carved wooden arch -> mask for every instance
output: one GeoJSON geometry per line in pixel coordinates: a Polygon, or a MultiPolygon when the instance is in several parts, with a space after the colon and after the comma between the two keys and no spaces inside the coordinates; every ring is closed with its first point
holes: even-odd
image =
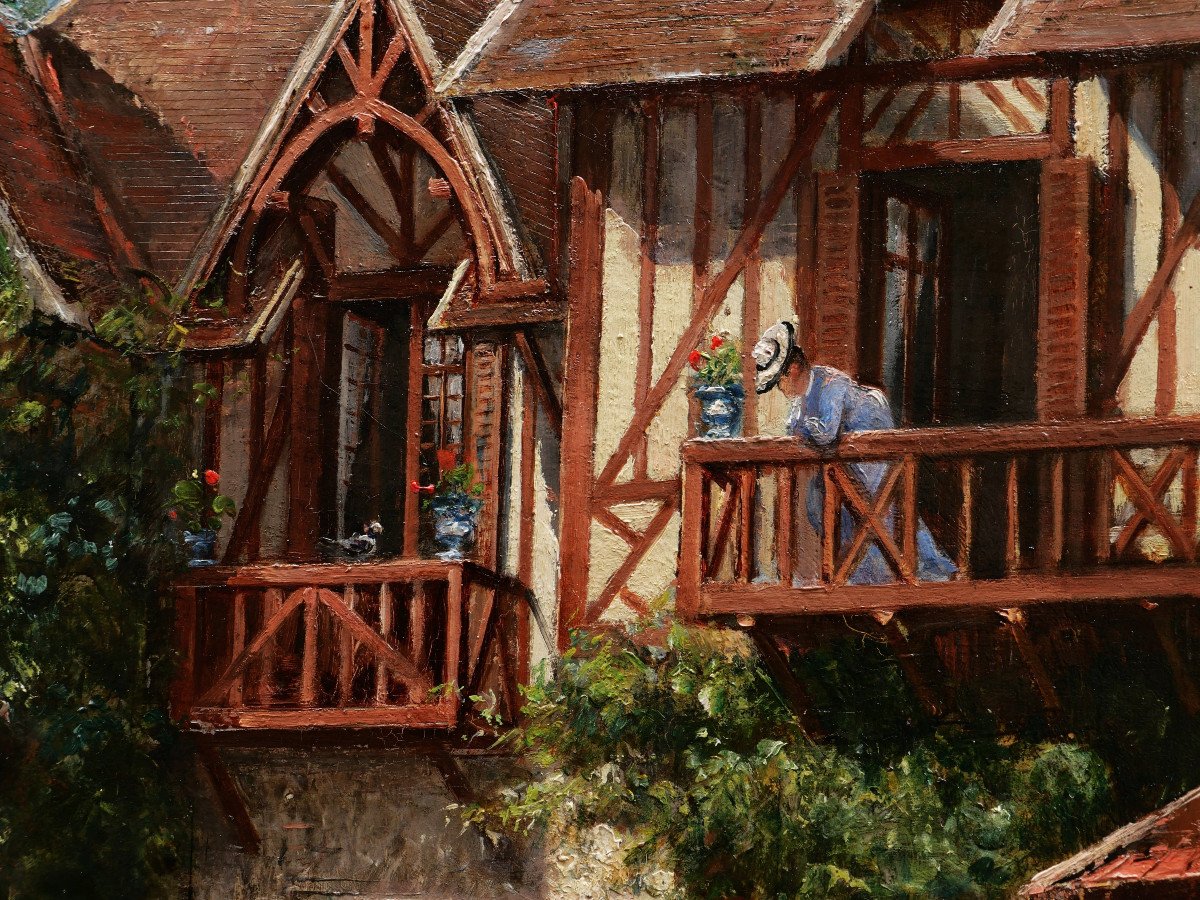
{"type": "MultiPolygon", "coordinates": [[[[344,33],[338,40],[335,51],[356,90],[354,97],[326,108],[318,92],[319,83],[312,86],[307,102],[320,110],[310,122],[287,143],[254,193],[231,254],[232,274],[229,287],[229,310],[234,316],[246,312],[248,272],[253,242],[264,213],[274,203],[283,184],[296,165],[327,135],[352,122],[360,135],[371,134],[380,121],[423,150],[449,184],[463,230],[474,257],[480,292],[487,293],[495,286],[497,254],[481,202],[461,164],[422,122],[437,110],[429,106],[418,118],[403,112],[382,100],[381,93],[407,49],[418,72],[424,72],[424,64],[406,36],[403,24],[394,20],[395,33],[376,67],[369,52],[360,52],[364,46],[370,46],[375,0],[362,0],[360,11],[360,51],[357,61],[346,45],[344,33]]],[[[391,5],[385,0],[382,5],[391,13],[391,5]]]]}

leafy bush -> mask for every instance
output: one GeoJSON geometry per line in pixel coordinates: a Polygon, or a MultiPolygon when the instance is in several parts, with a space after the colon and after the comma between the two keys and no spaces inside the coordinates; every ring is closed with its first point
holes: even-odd
{"type": "Polygon", "coordinates": [[[102,343],[93,342],[35,313],[0,245],[0,898],[131,898],[172,894],[184,802],[176,793],[172,756],[178,740],[164,710],[166,681],[170,673],[168,580],[180,562],[179,542],[164,531],[164,503],[174,476],[182,470],[180,439],[188,430],[177,387],[180,364],[172,355],[147,357],[131,351],[156,334],[133,301],[118,308],[101,323],[102,343]]]}
{"type": "MultiPolygon", "coordinates": [[[[1112,795],[1105,766],[1096,755],[1078,746],[975,737],[956,727],[896,729],[893,740],[865,740],[869,728],[845,728],[831,745],[816,744],[805,735],[741,635],[675,626],[618,636],[577,636],[552,676],[544,672],[526,692],[526,725],[509,738],[530,762],[530,777],[468,812],[469,819],[487,827],[520,832],[548,825],[571,828],[610,822],[629,835],[625,861],[637,886],[645,886],[656,865],[671,869],[678,890],[688,897],[1001,897],[1035,867],[1069,852],[1104,826],[1112,795]]],[[[912,707],[900,696],[884,698],[883,705],[901,711],[912,707]]],[[[850,692],[852,684],[834,678],[835,690],[850,692]]],[[[866,691],[889,679],[866,679],[866,691]]]]}

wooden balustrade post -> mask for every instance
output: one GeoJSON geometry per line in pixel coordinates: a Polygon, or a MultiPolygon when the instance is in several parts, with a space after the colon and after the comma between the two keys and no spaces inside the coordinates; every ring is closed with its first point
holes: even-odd
{"type": "MultiPolygon", "coordinates": [[[[246,634],[246,591],[235,591],[233,604],[231,626],[230,660],[238,658],[244,649],[246,634]]],[[[243,705],[245,673],[242,673],[231,686],[228,697],[230,706],[237,708],[243,705]]]]}
{"type": "Polygon", "coordinates": [[[903,458],[900,464],[904,467],[903,476],[903,493],[902,497],[903,513],[902,554],[914,579],[918,570],[917,535],[917,524],[919,520],[916,488],[917,458],[914,453],[903,458]]]}
{"type": "Polygon", "coordinates": [[[175,647],[180,654],[178,667],[172,684],[171,695],[172,717],[177,721],[185,720],[190,714],[195,692],[195,675],[197,628],[197,590],[192,587],[177,587],[175,593],[175,647]]]}
{"type": "Polygon", "coordinates": [[[698,615],[703,564],[704,539],[709,527],[709,503],[704,499],[708,491],[705,468],[689,460],[685,462],[683,472],[683,491],[682,524],[676,598],[676,616],[683,621],[694,621],[698,615]]]}
{"type": "Polygon", "coordinates": [[[1006,571],[1009,575],[1016,574],[1020,567],[1021,561],[1018,478],[1018,461],[1015,455],[1007,459],[1006,474],[1006,571]]]}
{"type": "Polygon", "coordinates": [[[1064,456],[1061,451],[1050,454],[1048,465],[1041,465],[1043,494],[1041,503],[1043,511],[1041,521],[1046,533],[1039,535],[1039,562],[1042,570],[1054,571],[1061,565],[1064,548],[1065,493],[1064,484],[1064,456]]]}
{"type": "Polygon", "coordinates": [[[757,481],[757,468],[753,466],[737,475],[740,480],[739,502],[740,506],[740,516],[737,551],[736,578],[746,584],[750,581],[753,569],[755,514],[755,504],[757,481]]]}
{"type": "MultiPolygon", "coordinates": [[[[348,628],[343,625],[340,629],[339,666],[338,679],[338,703],[343,706],[348,706],[351,700],[354,671],[354,662],[357,649],[357,645],[348,628]]],[[[355,611],[357,603],[357,591],[355,585],[346,585],[343,589],[343,601],[345,605],[351,612],[355,611]]]]}
{"type": "Polygon", "coordinates": [[[303,706],[316,706],[317,639],[319,604],[317,588],[307,588],[303,603],[304,613],[304,637],[299,704],[303,706]]]}
{"type": "Polygon", "coordinates": [[[969,579],[971,575],[971,554],[973,539],[973,503],[974,459],[965,458],[959,461],[959,468],[962,498],[959,522],[959,541],[957,559],[957,578],[961,580],[969,579]]]}
{"type": "Polygon", "coordinates": [[[1197,469],[1198,455],[1197,446],[1192,446],[1187,449],[1181,468],[1182,490],[1182,502],[1181,517],[1184,532],[1193,548],[1195,547],[1197,538],[1197,524],[1198,476],[1197,469]]]}
{"type": "Polygon", "coordinates": [[[1112,550],[1111,523],[1115,484],[1108,452],[1101,451],[1094,454],[1095,464],[1093,469],[1095,500],[1092,512],[1096,562],[1100,564],[1110,561],[1112,550]]]}
{"type": "Polygon", "coordinates": [[[414,583],[410,612],[409,633],[408,637],[410,653],[415,666],[419,669],[425,665],[426,659],[425,645],[428,613],[427,606],[427,590],[424,582],[414,583]]]}
{"type": "Polygon", "coordinates": [[[820,466],[824,483],[824,497],[822,523],[822,582],[828,586],[834,584],[836,573],[836,551],[838,511],[839,501],[836,483],[833,473],[833,467],[838,463],[825,463],[820,466]]]}
{"type": "Polygon", "coordinates": [[[784,587],[791,586],[794,575],[794,554],[795,528],[793,518],[794,490],[794,472],[790,466],[782,466],[777,469],[776,496],[776,556],[780,582],[784,587]]]}
{"type": "Polygon", "coordinates": [[[463,619],[465,614],[463,569],[459,566],[451,566],[448,573],[447,596],[447,626],[445,664],[443,679],[446,684],[453,686],[452,703],[457,710],[460,704],[459,690],[467,685],[462,675],[463,659],[464,624],[463,619]]]}
{"type": "MultiPolygon", "coordinates": [[[[273,637],[264,646],[262,651],[258,690],[258,704],[265,706],[271,704],[274,698],[274,692],[272,681],[276,641],[273,637]]],[[[262,612],[261,616],[263,629],[283,605],[283,590],[278,588],[267,588],[262,595],[262,612]]]]}
{"type": "MultiPolygon", "coordinates": [[[[379,599],[380,621],[380,632],[385,641],[390,637],[393,626],[394,604],[390,583],[385,582],[380,585],[379,599]]],[[[388,703],[389,697],[389,673],[387,665],[382,660],[378,660],[376,666],[374,700],[377,705],[384,705],[388,703]]]]}

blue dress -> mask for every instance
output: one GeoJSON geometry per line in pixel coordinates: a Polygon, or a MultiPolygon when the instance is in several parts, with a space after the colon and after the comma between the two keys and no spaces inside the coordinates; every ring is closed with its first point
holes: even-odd
{"type": "MultiPolygon", "coordinates": [[[[842,434],[848,432],[894,429],[895,424],[887,399],[881,391],[863,387],[843,372],[826,366],[812,366],[808,390],[793,402],[787,424],[789,433],[806,440],[818,448],[830,448],[842,434]]],[[[917,579],[925,581],[946,581],[958,571],[956,565],[943,554],[923,521],[918,521],[916,540],[918,555],[917,579]]],[[[876,541],[868,541],[860,561],[848,580],[852,584],[883,584],[895,582],[897,576],[876,541]]],[[[851,464],[851,468],[868,498],[874,500],[889,469],[889,462],[851,464]]],[[[820,476],[811,480],[807,496],[808,520],[819,535],[822,531],[824,496],[824,481],[820,476]]],[[[854,518],[844,504],[839,517],[840,540],[844,548],[852,541],[856,528],[854,518]]],[[[893,527],[894,515],[890,509],[884,521],[887,528],[893,527]]]]}

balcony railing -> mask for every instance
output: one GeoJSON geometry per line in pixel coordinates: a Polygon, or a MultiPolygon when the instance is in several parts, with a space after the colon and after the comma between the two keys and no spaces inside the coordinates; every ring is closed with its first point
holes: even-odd
{"type": "Polygon", "coordinates": [[[691,441],[685,446],[684,507],[677,607],[684,616],[840,613],[930,605],[1016,606],[1027,602],[1197,595],[1197,450],[1200,445],[1200,419],[1175,418],[902,430],[848,435],[827,453],[790,438],[691,441]],[[931,543],[949,563],[936,578],[922,562],[931,543]]]}
{"type": "Polygon", "coordinates": [[[519,585],[468,563],[408,559],[374,564],[336,565],[259,565],[197,569],[177,587],[177,645],[182,657],[172,701],[176,718],[201,728],[262,729],[403,727],[450,730],[460,724],[470,695],[493,690],[506,717],[516,708],[516,663],[511,614],[524,593],[519,585]]]}

